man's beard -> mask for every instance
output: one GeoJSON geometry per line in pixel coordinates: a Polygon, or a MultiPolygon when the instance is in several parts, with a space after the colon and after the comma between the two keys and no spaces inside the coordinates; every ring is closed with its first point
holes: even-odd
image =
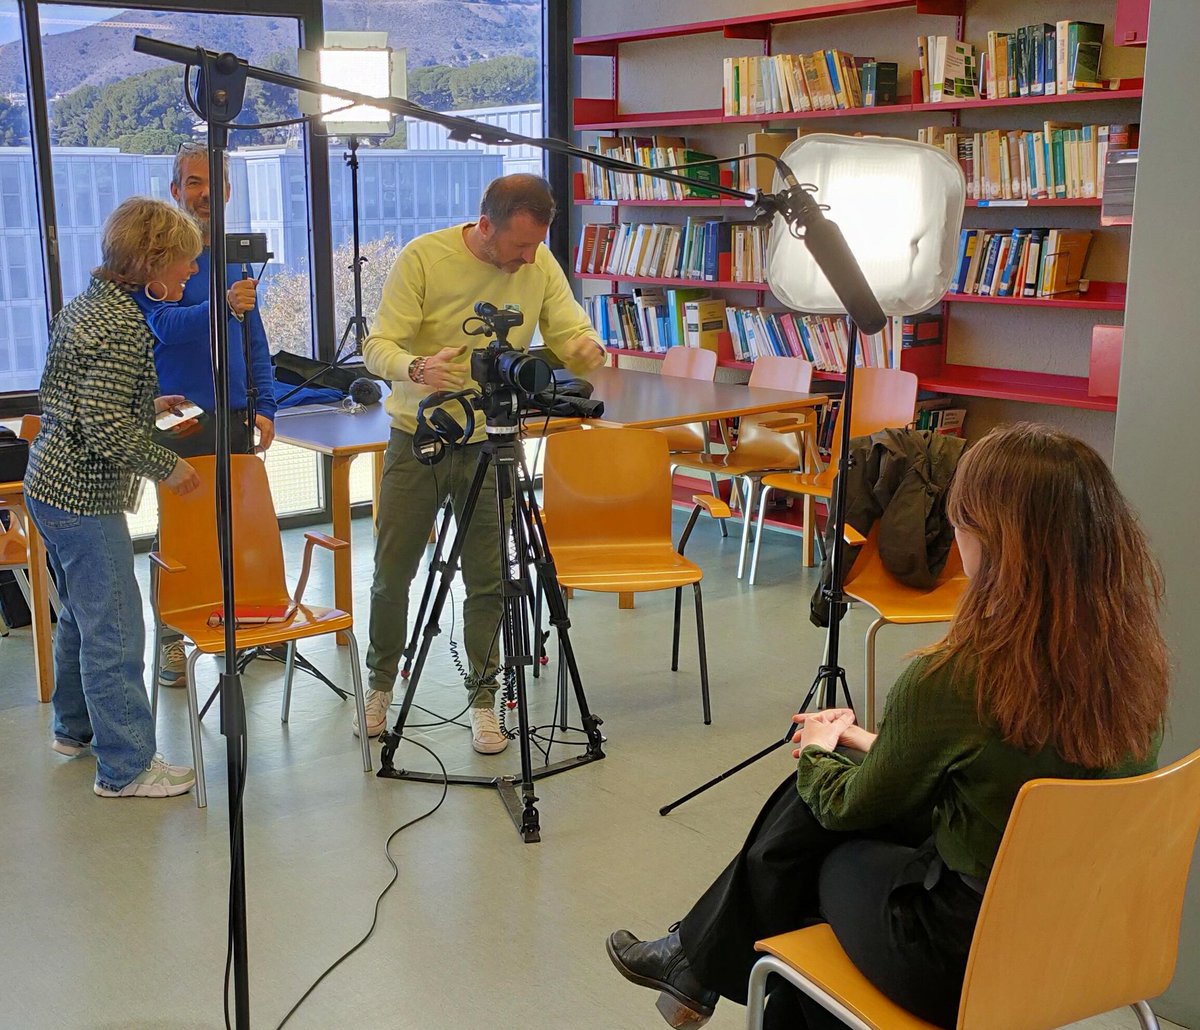
{"type": "Polygon", "coordinates": [[[210,243],[211,235],[211,231],[210,212],[204,215],[198,214],[196,210],[184,206],[183,209],[192,219],[201,233],[203,241],[206,245],[210,243]]]}

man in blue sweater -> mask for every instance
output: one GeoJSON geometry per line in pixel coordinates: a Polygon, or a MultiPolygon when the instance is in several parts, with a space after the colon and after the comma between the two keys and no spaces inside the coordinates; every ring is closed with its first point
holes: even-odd
{"type": "MultiPolygon", "coordinates": [[[[161,393],[186,396],[211,416],[215,409],[215,390],[209,338],[210,196],[208,153],[205,145],[188,143],[181,146],[174,163],[171,191],[174,200],[198,222],[205,247],[197,259],[198,271],[189,279],[180,302],[167,304],[139,291],[134,295],[155,337],[154,355],[161,393]]],[[[234,453],[267,450],[274,437],[275,399],[273,369],[264,327],[256,303],[256,279],[244,278],[238,265],[227,267],[227,300],[230,308],[229,337],[230,398],[234,453]],[[254,428],[248,425],[247,410],[249,399],[242,330],[249,334],[251,382],[256,391],[254,428]]],[[[163,636],[163,653],[160,657],[160,685],[186,686],[186,655],[182,639],[168,630],[163,636]]],[[[183,458],[215,453],[214,418],[202,418],[200,430],[168,444],[183,458]]],[[[225,155],[225,179],[222,203],[229,200],[228,155],[225,155]]]]}

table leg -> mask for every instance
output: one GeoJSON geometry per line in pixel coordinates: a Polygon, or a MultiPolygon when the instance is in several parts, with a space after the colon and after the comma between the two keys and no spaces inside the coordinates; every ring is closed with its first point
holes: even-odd
{"type": "Polygon", "coordinates": [[[50,702],[54,688],[51,625],[49,602],[49,575],[45,549],[33,520],[25,514],[25,525],[28,543],[30,588],[33,601],[31,612],[35,676],[38,684],[39,700],[44,703],[50,702]]]}
{"type": "Polygon", "coordinates": [[[634,609],[634,594],[631,592],[619,592],[619,609],[625,610],[634,609]]]}
{"type": "Polygon", "coordinates": [[[381,451],[372,451],[373,473],[372,500],[373,501],[372,516],[374,531],[378,534],[378,521],[380,506],[380,490],[384,466],[385,452],[381,451]]]}
{"type": "MultiPolygon", "coordinates": [[[[351,522],[350,471],[355,454],[332,457],[331,500],[333,536],[351,543],[351,522]]],[[[352,548],[347,548],[333,552],[335,607],[349,614],[353,615],[352,548]]],[[[349,641],[345,633],[337,633],[338,645],[346,646],[349,641]]]]}

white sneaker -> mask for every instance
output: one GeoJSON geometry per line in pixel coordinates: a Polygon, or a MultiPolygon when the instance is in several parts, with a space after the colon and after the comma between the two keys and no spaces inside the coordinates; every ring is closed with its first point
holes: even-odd
{"type": "Polygon", "coordinates": [[[117,791],[103,786],[97,781],[94,785],[94,794],[106,798],[131,797],[163,798],[181,795],[190,790],[195,783],[195,774],[193,768],[169,765],[161,754],[156,754],[152,759],[149,767],[131,782],[117,791]]]}
{"type": "MultiPolygon", "coordinates": [[[[364,699],[368,738],[376,737],[387,728],[388,711],[392,701],[392,691],[379,691],[369,688],[364,699]]],[[[352,725],[354,735],[359,737],[360,733],[357,715],[355,715],[352,725]]]]}
{"type": "Polygon", "coordinates": [[[176,688],[182,688],[187,686],[187,657],[186,648],[183,640],[179,639],[169,643],[162,647],[160,656],[159,683],[161,687],[176,688]]]}
{"type": "Polygon", "coordinates": [[[505,750],[509,742],[508,737],[501,732],[496,714],[493,708],[474,707],[469,710],[473,734],[473,747],[476,752],[483,754],[496,754],[505,750]]]}
{"type": "Polygon", "coordinates": [[[79,757],[91,750],[90,744],[83,744],[56,737],[52,739],[51,745],[52,750],[61,755],[71,758],[79,757]]]}

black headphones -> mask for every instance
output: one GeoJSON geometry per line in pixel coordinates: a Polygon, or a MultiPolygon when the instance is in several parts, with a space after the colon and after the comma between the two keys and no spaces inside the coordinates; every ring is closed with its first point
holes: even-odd
{"type": "Polygon", "coordinates": [[[448,447],[469,442],[474,434],[475,426],[474,410],[464,392],[437,391],[423,398],[418,405],[412,447],[414,458],[420,463],[427,466],[435,465],[442,460],[448,447]],[[464,424],[460,425],[449,413],[439,406],[454,400],[458,402],[464,414],[464,424]]]}

